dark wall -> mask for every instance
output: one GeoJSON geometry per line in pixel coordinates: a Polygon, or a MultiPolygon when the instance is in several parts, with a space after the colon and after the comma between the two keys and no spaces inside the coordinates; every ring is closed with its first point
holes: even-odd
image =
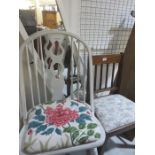
{"type": "Polygon", "coordinates": [[[36,32],[37,31],[36,26],[35,14],[35,10],[19,10],[19,16],[21,20],[21,21],[23,24],[23,25],[25,28],[28,34],[29,35],[30,35],[36,32]]]}
{"type": "Polygon", "coordinates": [[[121,80],[120,89],[120,94],[121,94],[134,101],[135,101],[135,26],[134,26],[129,39],[124,55],[123,60],[121,80]]]}

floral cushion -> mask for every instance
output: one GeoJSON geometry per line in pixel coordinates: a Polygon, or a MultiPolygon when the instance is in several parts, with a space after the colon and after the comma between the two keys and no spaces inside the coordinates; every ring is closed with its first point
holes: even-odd
{"type": "Polygon", "coordinates": [[[125,97],[121,95],[115,94],[116,95],[111,95],[103,97],[97,98],[94,101],[95,108],[95,112],[97,116],[104,128],[106,132],[110,132],[110,131],[115,129],[118,127],[122,127],[120,126],[126,125],[130,123],[134,123],[135,121],[135,106],[134,102],[133,102],[125,97]]]}
{"type": "Polygon", "coordinates": [[[101,134],[100,128],[96,121],[95,122],[95,117],[91,115],[91,110],[85,105],[77,101],[76,101],[68,99],[62,102],[49,102],[51,103],[36,106],[35,109],[30,112],[28,117],[28,121],[26,129],[24,138],[23,139],[23,151],[29,154],[33,153],[37,153],[49,151],[73,146],[96,141],[100,138],[101,134]]]}

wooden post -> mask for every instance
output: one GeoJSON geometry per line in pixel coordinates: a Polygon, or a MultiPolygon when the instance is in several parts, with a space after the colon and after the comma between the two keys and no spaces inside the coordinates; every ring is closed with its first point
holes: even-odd
{"type": "Polygon", "coordinates": [[[119,93],[125,96],[133,101],[135,101],[135,26],[134,26],[131,33],[127,46],[125,50],[125,52],[123,58],[122,70],[121,79],[120,88],[119,93]]]}

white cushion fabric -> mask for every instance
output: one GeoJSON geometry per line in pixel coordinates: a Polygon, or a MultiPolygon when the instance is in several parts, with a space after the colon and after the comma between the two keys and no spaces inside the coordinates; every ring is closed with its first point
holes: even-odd
{"type": "Polygon", "coordinates": [[[99,124],[97,123],[95,118],[92,114],[91,110],[85,105],[79,102],[74,100],[67,99],[61,102],[51,102],[41,105],[37,106],[29,113],[26,131],[25,130],[25,135],[23,139],[23,151],[29,154],[51,151],[55,150],[88,143],[94,142],[100,139],[102,134],[100,128],[99,124]]]}
{"type": "Polygon", "coordinates": [[[134,102],[133,102],[125,97],[121,95],[115,94],[116,95],[111,95],[94,99],[95,111],[95,112],[97,116],[104,128],[106,132],[109,132],[114,129],[118,127],[120,127],[127,124],[135,122],[135,106],[134,102]]]}

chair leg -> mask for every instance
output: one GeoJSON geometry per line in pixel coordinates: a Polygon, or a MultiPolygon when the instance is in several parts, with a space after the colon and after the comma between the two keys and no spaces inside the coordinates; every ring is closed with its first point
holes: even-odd
{"type": "Polygon", "coordinates": [[[107,143],[107,139],[105,139],[105,141],[103,145],[98,148],[98,154],[100,155],[104,155],[105,147],[107,143]]]}
{"type": "Polygon", "coordinates": [[[94,148],[86,151],[86,155],[99,155],[97,149],[98,148],[94,148]]]}
{"type": "Polygon", "coordinates": [[[104,155],[105,148],[105,144],[103,144],[101,149],[99,153],[99,155],[104,155]]]}
{"type": "Polygon", "coordinates": [[[121,136],[117,136],[123,143],[123,145],[118,145],[121,147],[122,146],[124,148],[130,148],[135,149],[135,144],[128,144],[121,136]]]}

